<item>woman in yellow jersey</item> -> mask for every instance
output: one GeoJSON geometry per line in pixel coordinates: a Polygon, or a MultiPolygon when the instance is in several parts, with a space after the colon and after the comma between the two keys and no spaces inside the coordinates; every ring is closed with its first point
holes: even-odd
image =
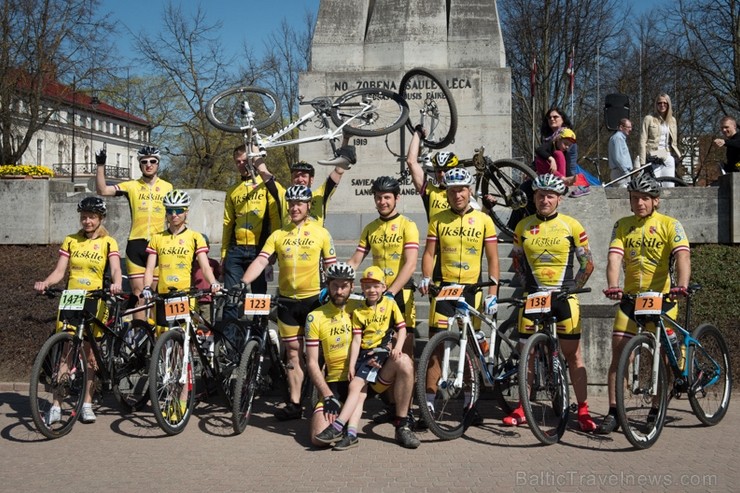
{"type": "MultiPolygon", "coordinates": [[[[47,278],[34,284],[34,289],[42,294],[49,286],[61,282],[69,266],[69,277],[67,289],[75,289],[94,290],[103,288],[106,265],[110,268],[111,280],[110,291],[115,294],[121,291],[122,276],[117,242],[108,233],[103,223],[106,213],[106,205],[103,199],[96,197],[86,197],[79,202],[77,209],[80,214],[81,229],[76,233],[66,237],[59,251],[60,255],[56,267],[47,278]]],[[[94,422],[96,417],[92,409],[92,385],[95,371],[88,371],[82,414],[79,419],[84,423],[94,422]]],[[[106,306],[102,300],[87,300],[86,310],[96,314],[101,320],[105,319],[106,306]]],[[[59,402],[55,400],[47,417],[47,425],[61,420],[61,411],[59,402]]],[[[95,359],[88,342],[83,342],[90,368],[95,368],[95,359]]],[[[72,320],[68,318],[71,313],[60,311],[58,318],[58,331],[62,326],[61,322],[67,318],[68,322],[79,323],[80,319],[72,320]]]]}
{"type": "Polygon", "coordinates": [[[292,368],[288,373],[290,400],[285,407],[276,411],[275,416],[280,420],[299,419],[302,415],[300,397],[305,365],[303,357],[304,327],[308,314],[319,306],[320,280],[319,262],[323,259],[324,268],[337,261],[332,239],[328,231],[308,214],[312,196],[310,189],[302,185],[293,185],[286,190],[285,197],[288,207],[291,223],[270,235],[256,259],[250,265],[242,278],[242,290],[256,278],[267,266],[272,255],[276,255],[279,268],[278,284],[280,308],[278,312],[278,326],[281,337],[286,347],[286,355],[288,362],[292,368]]]}

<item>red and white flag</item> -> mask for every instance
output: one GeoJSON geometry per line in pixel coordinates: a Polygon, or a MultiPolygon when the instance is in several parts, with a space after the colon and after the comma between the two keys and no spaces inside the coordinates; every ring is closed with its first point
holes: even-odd
{"type": "Polygon", "coordinates": [[[566,68],[566,73],[569,77],[569,94],[573,94],[574,92],[575,73],[574,70],[574,48],[572,48],[567,69],[566,68]]]}

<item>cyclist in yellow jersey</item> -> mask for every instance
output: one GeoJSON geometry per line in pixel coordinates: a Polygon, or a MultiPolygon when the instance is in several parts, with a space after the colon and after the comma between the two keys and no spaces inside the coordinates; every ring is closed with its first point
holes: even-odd
{"type": "MultiPolygon", "coordinates": [[[[163,202],[167,216],[168,228],[157,234],[151,239],[147,248],[148,257],[144,280],[145,285],[141,296],[149,300],[153,295],[151,284],[156,272],[159,278],[157,293],[166,294],[173,288],[179,291],[190,289],[192,280],[192,267],[194,259],[198,262],[204,278],[211,284],[212,293],[220,291],[220,286],[214,276],[207,257],[208,247],[202,234],[187,228],[186,222],[191,202],[190,196],[184,191],[174,190],[165,195],[163,202]]],[[[161,327],[166,327],[167,323],[164,317],[163,305],[157,304],[156,324],[161,327]]]]}
{"type": "Polygon", "coordinates": [[[407,166],[416,191],[421,195],[428,222],[438,213],[449,208],[443,177],[445,172],[459,166],[459,158],[452,152],[438,152],[432,156],[431,161],[435,174],[436,181],[429,181],[419,161],[419,152],[423,130],[419,125],[414,133],[407,152],[407,166]]]}
{"type": "MultiPolygon", "coordinates": [[[[450,208],[437,214],[429,223],[425,249],[422,258],[422,279],[419,289],[422,295],[427,295],[433,278],[443,285],[455,284],[468,285],[481,281],[483,254],[487,258],[487,278],[498,283],[499,275],[499,262],[497,248],[497,235],[492,219],[484,213],[471,207],[470,200],[473,178],[465,168],[453,168],[445,173],[444,178],[447,196],[450,208]]],[[[438,301],[432,298],[430,309],[429,337],[448,328],[448,318],[454,314],[456,304],[449,300],[438,301]]],[[[433,405],[439,373],[439,355],[433,355],[427,375],[427,405],[433,405]]],[[[484,306],[486,313],[494,313],[497,296],[498,284],[489,287],[484,306]]],[[[465,295],[470,306],[480,306],[478,294],[465,295]]]]}
{"type": "MultiPolygon", "coordinates": [[[[68,289],[96,290],[104,287],[104,276],[107,265],[110,269],[111,281],[109,289],[112,294],[121,293],[122,274],[117,243],[102,224],[106,215],[106,205],[104,200],[97,197],[86,197],[78,203],[77,209],[80,214],[81,229],[76,233],[66,237],[59,250],[60,256],[54,269],[45,279],[34,284],[34,289],[42,294],[48,287],[61,281],[69,267],[68,289]]],[[[88,371],[82,413],[79,419],[84,423],[94,422],[96,417],[92,409],[92,387],[95,375],[95,371],[88,371]]],[[[107,308],[103,300],[87,300],[85,310],[95,314],[98,319],[105,321],[107,317],[107,308]]],[[[67,320],[72,326],[81,323],[79,311],[60,311],[58,315],[57,330],[61,329],[63,320],[67,320]]],[[[61,410],[59,402],[56,397],[47,416],[47,424],[50,425],[61,420],[61,410]]],[[[96,364],[89,342],[84,341],[84,349],[90,366],[96,364]]],[[[102,331],[94,327],[94,337],[102,337],[102,331]]]]}
{"type": "MultiPolygon", "coordinates": [[[[107,185],[105,177],[105,165],[107,158],[105,148],[96,154],[97,169],[96,174],[96,190],[100,196],[125,196],[129,204],[131,216],[131,228],[126,248],[126,261],[127,273],[131,289],[134,295],[139,296],[144,286],[143,278],[147,260],[146,247],[152,236],[165,228],[165,213],[162,201],[165,194],[172,190],[172,185],[159,177],[160,152],[156,147],[146,146],[138,151],[137,156],[142,176],[138,179],[125,181],[115,185],[107,185]]],[[[142,320],[146,318],[146,312],[136,312],[133,317],[142,320]]]]}
{"type": "MultiPolygon", "coordinates": [[[[515,271],[523,279],[527,294],[542,291],[553,291],[583,287],[593,271],[593,263],[587,235],[582,225],[575,219],[557,212],[563,196],[568,190],[562,178],[549,173],[538,176],[533,182],[534,200],[537,212],[521,220],[516,227],[512,254],[515,271]],[[574,260],[578,262],[579,269],[574,273],[574,260]]],[[[571,294],[567,299],[552,299],[552,313],[556,318],[559,344],[568,364],[569,372],[578,405],[578,422],[582,431],[590,432],[596,430],[596,425],[590,415],[587,402],[587,375],[580,347],[581,329],[578,297],[571,294]]],[[[534,330],[533,322],[524,315],[524,309],[519,310],[519,351],[534,330]]],[[[503,420],[505,425],[516,426],[525,424],[524,412],[521,405],[503,420]]]]}
{"type": "MultiPolygon", "coordinates": [[[[346,133],[343,137],[342,146],[338,149],[336,158],[328,161],[319,161],[319,164],[333,165],[334,168],[324,182],[314,189],[315,168],[312,164],[300,161],[290,165],[291,185],[302,185],[311,189],[312,198],[309,210],[309,216],[316,220],[320,226],[324,226],[329,200],[339,185],[343,175],[356,161],[355,147],[348,145],[350,136],[346,133]]],[[[262,178],[266,181],[274,176],[265,167],[258,169],[262,178]]],[[[287,213],[287,203],[283,202],[283,225],[291,223],[287,213]]]]}
{"type": "MultiPolygon", "coordinates": [[[[286,190],[270,176],[263,180],[262,175],[266,169],[263,158],[258,155],[256,157],[248,155],[246,147],[244,143],[233,150],[233,157],[241,181],[227,190],[224,205],[221,257],[224,285],[228,290],[239,284],[244,273],[257,256],[270,234],[282,227],[282,196],[286,190]],[[251,158],[258,175],[252,178],[248,164],[251,158]]],[[[267,279],[263,273],[252,281],[251,288],[253,293],[267,293],[267,279]]],[[[236,319],[241,316],[238,305],[228,304],[224,308],[223,319],[236,319]]]]}
{"type": "Polygon", "coordinates": [[[307,214],[312,193],[306,186],[295,185],[288,188],[285,194],[286,201],[289,205],[290,224],[274,232],[266,241],[261,252],[242,277],[242,289],[256,278],[268,264],[271,256],[276,255],[279,268],[278,286],[279,300],[282,309],[278,311],[278,326],[281,337],[285,344],[287,361],[292,367],[288,373],[290,400],[285,407],[276,411],[275,415],[279,420],[298,419],[302,416],[300,397],[304,374],[303,345],[304,328],[307,315],[319,305],[320,279],[319,265],[322,259],[325,267],[336,262],[336,255],[330,233],[307,214]]]}
{"type": "Polygon", "coordinates": [[[365,269],[361,282],[365,302],[354,310],[352,317],[353,337],[350,349],[348,373],[350,382],[348,395],[337,419],[314,438],[321,443],[334,445],[334,450],[344,450],[358,446],[357,432],[369,384],[377,382],[386,388],[395,381],[394,387],[396,416],[394,422],[396,429],[396,441],[406,448],[417,448],[420,443],[410,428],[408,413],[414,384],[413,360],[401,350],[407,332],[402,313],[393,299],[382,296],[386,288],[383,271],[375,265],[365,269]],[[394,330],[397,334],[396,342],[392,341],[394,330]]]}
{"type": "MultiPolygon", "coordinates": [[[[607,434],[617,429],[615,384],[617,365],[624,346],[637,331],[633,316],[634,304],[622,299],[622,293],[635,294],[650,291],[666,294],[670,293],[672,298],[686,296],[691,272],[689,240],[679,220],[659,213],[661,186],[650,174],[638,173],[631,180],[628,186],[630,205],[633,215],[622,218],[615,223],[609,248],[607,268],[608,288],[603,291],[608,298],[621,301],[614,323],[612,337],[612,357],[608,375],[609,409],[597,432],[607,434]],[[619,271],[624,270],[624,289],[619,287],[619,271]],[[676,285],[672,287],[671,278],[675,262],[676,285]]],[[[678,306],[665,300],[663,305],[668,304],[667,315],[676,318],[678,306]]]]}

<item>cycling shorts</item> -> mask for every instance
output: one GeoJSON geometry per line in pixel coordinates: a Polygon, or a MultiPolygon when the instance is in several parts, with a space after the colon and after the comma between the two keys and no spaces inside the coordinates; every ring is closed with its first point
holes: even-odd
{"type": "MultiPolygon", "coordinates": [[[[637,334],[637,326],[634,317],[634,301],[623,299],[619,305],[615,318],[612,335],[615,336],[630,338],[637,334]]],[[[678,307],[677,303],[663,299],[663,312],[668,316],[675,320],[678,314],[678,307]]],[[[655,331],[655,325],[651,323],[646,327],[651,331],[655,331]]]]}
{"type": "MultiPolygon", "coordinates": [[[[575,295],[571,295],[566,299],[552,298],[551,313],[556,317],[557,323],[557,333],[559,338],[570,340],[580,340],[581,336],[580,309],[579,299],[575,295]]],[[[522,343],[531,335],[535,332],[532,320],[525,317],[523,308],[520,308],[518,316],[518,325],[519,339],[522,343]]]]}
{"type": "MultiPolygon", "coordinates": [[[[444,300],[437,302],[436,298],[432,298],[430,305],[429,338],[437,333],[448,328],[448,321],[449,317],[453,316],[455,312],[457,302],[452,300],[444,300]]],[[[465,299],[469,305],[478,308],[481,306],[483,296],[481,290],[474,293],[465,293],[465,299]]],[[[471,317],[473,325],[476,331],[480,329],[480,320],[475,317],[471,317]]]]}
{"type": "MultiPolygon", "coordinates": [[[[344,381],[326,382],[335,397],[343,403],[346,401],[349,390],[349,381],[344,381]]],[[[372,397],[385,391],[389,387],[378,383],[374,384],[369,384],[367,397],[372,397]]],[[[323,398],[320,397],[314,408],[314,414],[323,412],[323,398]]]]}
{"type": "Polygon", "coordinates": [[[360,351],[355,369],[355,376],[364,380],[369,383],[379,382],[385,385],[390,385],[391,382],[385,382],[380,379],[379,375],[381,368],[385,363],[389,356],[388,351],[380,354],[369,354],[374,350],[370,349],[365,349],[360,351]],[[373,366],[373,361],[381,367],[373,366]]]}
{"type": "MultiPolygon", "coordinates": [[[[67,330],[72,331],[76,330],[77,326],[82,322],[85,312],[94,314],[99,321],[107,322],[108,318],[108,308],[105,302],[100,299],[85,299],[84,311],[74,310],[59,310],[56,327],[56,332],[61,332],[64,325],[63,321],[67,320],[67,330]]],[[[103,337],[104,331],[95,323],[91,324],[93,331],[93,336],[97,339],[103,337]]]]}
{"type": "Polygon", "coordinates": [[[278,320],[278,325],[280,337],[287,342],[294,341],[304,337],[305,333],[305,323],[309,313],[320,306],[319,299],[319,294],[308,298],[298,299],[279,297],[278,320]]]}
{"type": "Polygon", "coordinates": [[[128,241],[126,248],[126,258],[127,274],[129,278],[143,278],[145,272],[148,255],[146,251],[148,244],[148,240],[144,239],[134,239],[128,241]]]}

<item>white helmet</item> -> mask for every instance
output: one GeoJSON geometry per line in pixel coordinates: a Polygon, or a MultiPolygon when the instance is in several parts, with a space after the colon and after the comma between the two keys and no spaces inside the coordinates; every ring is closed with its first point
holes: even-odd
{"type": "Polygon", "coordinates": [[[468,170],[464,168],[454,168],[445,172],[444,177],[444,183],[446,187],[457,186],[471,186],[474,184],[474,180],[472,176],[468,170]]]}
{"type": "Polygon", "coordinates": [[[191,204],[191,199],[188,193],[184,191],[178,190],[171,190],[165,195],[163,199],[163,203],[166,208],[188,208],[191,204]]]}

